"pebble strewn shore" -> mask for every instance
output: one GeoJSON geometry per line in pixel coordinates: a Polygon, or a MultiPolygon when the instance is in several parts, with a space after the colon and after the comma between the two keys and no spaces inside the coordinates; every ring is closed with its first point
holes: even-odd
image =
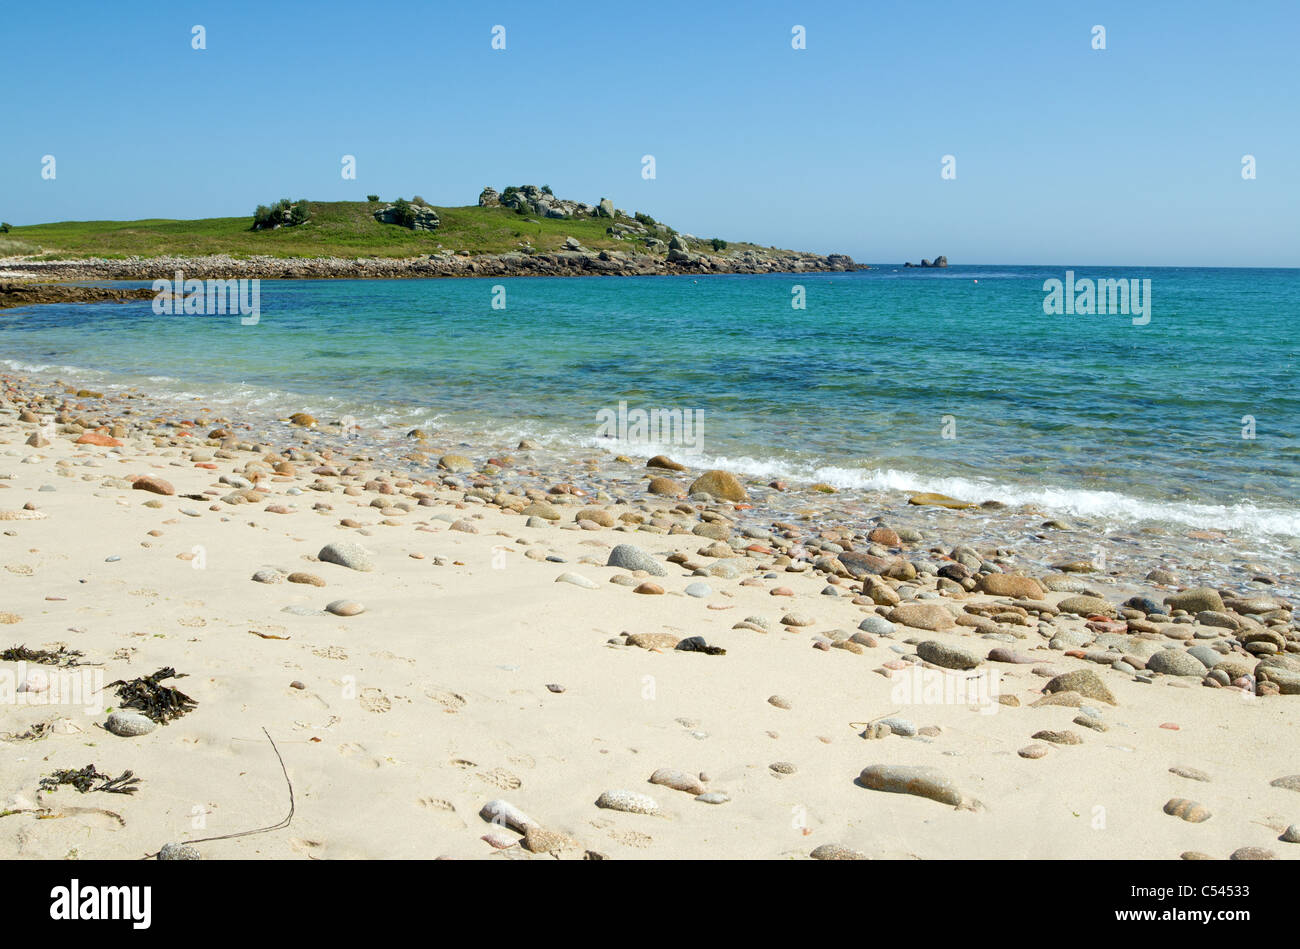
{"type": "MultiPolygon", "coordinates": [[[[5,775],[5,855],[57,855],[75,839],[95,856],[128,856],[208,836],[189,828],[194,805],[221,816],[257,801],[236,775],[251,772],[264,795],[278,794],[255,725],[278,736],[303,793],[292,828],[246,842],[195,843],[199,855],[356,856],[797,856],[824,859],[919,856],[1289,857],[1300,800],[1289,736],[1300,714],[1300,641],[1293,563],[1259,564],[1238,556],[1224,535],[1104,534],[1034,512],[935,496],[880,498],[688,470],[672,459],[469,443],[457,432],[346,434],[330,421],[229,418],[195,404],[168,407],[138,392],[105,394],[18,376],[0,377],[0,558],[9,577],[0,607],[15,643],[79,648],[113,680],[174,666],[198,707],[162,728],[116,710],[94,752],[109,774],[128,768],[144,780],[139,793],[104,806],[121,822],[70,810],[66,821],[27,821],[61,811],[73,791],[35,792],[39,772],[85,765],[85,740],[103,721],[44,713],[48,743],[5,775]]],[[[16,749],[40,712],[5,706],[0,729],[16,749]]]]}
{"type": "Polygon", "coordinates": [[[55,281],[84,280],[139,280],[172,279],[179,270],[189,279],[283,278],[287,279],[524,276],[639,276],[677,274],[759,274],[763,273],[840,272],[858,269],[850,256],[771,251],[728,254],[689,254],[685,259],[672,261],[655,254],[575,249],[546,253],[521,253],[462,255],[449,252],[412,258],[286,258],[262,256],[239,258],[222,255],[187,257],[163,256],[145,258],[62,260],[34,260],[27,258],[0,258],[0,275],[10,278],[26,278],[55,281]]]}

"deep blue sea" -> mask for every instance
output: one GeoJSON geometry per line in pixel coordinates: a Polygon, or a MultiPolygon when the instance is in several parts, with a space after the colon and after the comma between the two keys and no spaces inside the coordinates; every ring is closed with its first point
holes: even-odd
{"type": "Polygon", "coordinates": [[[186,394],[209,405],[284,415],[302,409],[326,421],[353,414],[366,426],[421,427],[438,438],[470,433],[538,437],[556,446],[600,445],[597,412],[618,407],[699,411],[700,444],[633,447],[761,475],[828,482],[845,489],[928,489],[964,497],[1033,503],[1064,512],[1237,529],[1290,540],[1300,536],[1300,270],[1073,268],[1075,279],[1150,279],[1149,320],[1124,314],[1044,313],[1045,280],[1066,280],[1066,267],[971,266],[925,271],[882,266],[858,273],[713,277],[452,279],[373,281],[262,281],[257,325],[228,316],[156,316],[150,302],[40,307],[0,312],[0,368],[59,376],[96,389],[135,385],[157,395],[186,394]],[[493,307],[495,286],[505,287],[505,309],[493,307]],[[794,308],[799,286],[807,306],[794,308]]]}

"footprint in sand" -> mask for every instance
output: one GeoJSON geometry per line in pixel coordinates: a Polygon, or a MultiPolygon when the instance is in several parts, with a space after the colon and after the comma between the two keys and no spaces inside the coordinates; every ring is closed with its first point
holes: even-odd
{"type": "Polygon", "coordinates": [[[627,846],[639,848],[644,848],[649,846],[654,841],[650,836],[634,831],[611,831],[609,835],[612,839],[627,846]]]}
{"type": "Polygon", "coordinates": [[[425,690],[425,695],[444,707],[446,711],[453,713],[457,712],[467,704],[467,700],[459,694],[450,691],[435,688],[425,690]]]}
{"type": "Polygon", "coordinates": [[[468,826],[464,820],[457,814],[454,805],[445,799],[427,797],[418,799],[419,806],[433,812],[432,816],[440,826],[450,829],[462,829],[468,826]]]}
{"type": "Polygon", "coordinates": [[[374,713],[386,713],[392,708],[392,701],[378,688],[371,687],[362,690],[359,697],[359,704],[364,710],[374,713]]]}
{"type": "Polygon", "coordinates": [[[455,758],[449,762],[450,765],[461,769],[468,769],[477,767],[477,764],[467,759],[455,758]]]}
{"type": "Polygon", "coordinates": [[[329,659],[344,660],[348,658],[347,654],[343,647],[335,646],[330,646],[326,647],[313,649],[313,654],[319,658],[329,659]]]}
{"type": "Polygon", "coordinates": [[[382,766],[382,762],[377,758],[373,757],[363,745],[356,743],[344,743],[339,745],[339,752],[346,757],[355,758],[358,764],[362,764],[376,769],[382,766]]]}
{"type": "Polygon", "coordinates": [[[454,812],[455,808],[454,804],[446,799],[427,797],[418,798],[418,804],[423,807],[437,811],[454,812]]]}
{"type": "Polygon", "coordinates": [[[178,621],[181,626],[194,628],[203,627],[207,625],[206,620],[201,617],[185,617],[187,618],[182,618],[178,621]]]}
{"type": "Polygon", "coordinates": [[[536,761],[533,756],[526,754],[513,755],[508,758],[509,762],[517,766],[532,769],[536,767],[536,761]]]}
{"type": "Polygon", "coordinates": [[[478,772],[476,776],[481,780],[498,788],[509,791],[516,790],[522,786],[522,781],[518,777],[503,769],[497,768],[487,772],[478,772]]]}

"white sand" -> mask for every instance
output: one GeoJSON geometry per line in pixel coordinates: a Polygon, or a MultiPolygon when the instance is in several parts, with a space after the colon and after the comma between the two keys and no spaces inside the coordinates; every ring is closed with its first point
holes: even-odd
{"type": "MultiPolygon", "coordinates": [[[[0,647],[69,645],[101,665],[105,683],[173,666],[189,676],[172,682],[200,703],[190,714],[139,738],[115,737],[79,708],[0,706],[0,732],[23,732],[34,722],[64,722],[43,741],[1,741],[0,800],[19,812],[0,818],[0,857],[137,858],[170,843],[274,825],[287,811],[287,789],[263,728],[275,739],[296,789],[297,813],[287,830],[198,845],[205,858],[551,857],[489,847],[478,811],[489,799],[505,798],[546,828],[570,834],[584,848],[615,858],[806,857],[818,844],[841,843],[875,858],[1174,857],[1189,849],[1222,858],[1240,846],[1258,846],[1292,858],[1300,847],[1276,840],[1285,825],[1300,822],[1300,793],[1268,786],[1272,778],[1300,771],[1294,736],[1300,696],[1256,698],[1163,677],[1151,685],[1039,646],[1033,654],[1057,670],[1096,668],[1119,699],[1103,734],[1071,724],[1075,707],[1028,707],[1047,680],[1028,665],[994,665],[1021,706],[898,705],[880,663],[897,657],[886,638],[864,654],[812,648],[813,636],[837,627],[852,631],[869,609],[822,594],[825,576],[785,573],[756,587],[708,577],[715,594],[700,600],[680,593],[696,577],[669,563],[664,596],[640,595],[608,581],[621,571],[603,566],[610,546],[629,541],[654,554],[694,553],[708,542],[696,536],[572,528],[573,506],[557,526],[527,529],[523,517],[436,490],[443,503],[384,520],[370,493],[283,493],[316,480],[303,463],[296,477],[263,481],[264,503],[225,505],[217,476],[242,471],[251,453],[198,469],[181,450],[134,437],[120,451],[74,444],[71,434],[40,450],[22,444],[35,427],[0,413],[0,511],[35,503],[47,518],[0,521],[0,610],[22,618],[0,628],[0,647]],[[881,762],[938,767],[985,809],[974,811],[855,785],[861,768],[881,762]],[[92,763],[111,776],[130,768],[143,782],[135,795],[36,791],[42,774],[92,763]],[[652,651],[606,642],[623,631],[702,635],[727,655],[652,651]],[[662,766],[709,775],[706,787],[731,796],[716,806],[646,780],[662,766]],[[861,723],[892,713],[942,732],[935,738],[861,739],[861,723]],[[313,560],[324,543],[357,540],[374,554],[369,574],[313,560]],[[664,814],[648,816],[597,809],[600,792],[620,788],[650,794],[664,814]],[[1039,761],[1016,756],[1039,729],[1070,729],[1084,738],[1079,746],[1055,746],[1039,761]],[[101,479],[150,473],[175,484],[175,498],[101,484],[101,479]],[[316,573],[328,586],[252,582],[261,566],[316,573]],[[1174,796],[1199,800],[1214,816],[1196,825],[1161,812],[1174,796]],[[365,604],[361,616],[291,615],[283,607],[319,608],[341,597],[365,604]],[[516,537],[569,560],[564,564],[526,560],[516,537]],[[790,609],[815,616],[815,625],[788,632],[778,622],[790,609]],[[770,634],[730,627],[753,613],[773,621],[770,634]],[[1191,765],[1213,776],[1208,784],[1169,774],[1171,765],[1191,765]],[[440,513],[473,519],[478,534],[450,531],[440,513]],[[594,591],[554,580],[571,570],[599,583],[594,591]],[[218,487],[211,503],[178,497],[218,487]],[[793,702],[790,711],[766,703],[778,692],[793,702]],[[361,531],[338,526],[346,516],[371,525],[361,531]],[[778,776],[769,764],[794,763],[797,772],[778,776]],[[201,546],[204,569],[182,558],[201,546]],[[778,584],[793,588],[793,599],[769,595],[778,584]],[[273,502],[294,506],[291,514],[266,513],[273,502]]],[[[996,641],[907,630],[897,638],[956,640],[987,651],[996,641]]]]}

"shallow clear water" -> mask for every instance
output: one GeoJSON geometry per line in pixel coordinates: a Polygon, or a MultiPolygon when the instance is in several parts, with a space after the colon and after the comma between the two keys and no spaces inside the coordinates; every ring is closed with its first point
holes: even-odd
{"type": "Polygon", "coordinates": [[[849,274],[690,277],[359,281],[263,281],[258,325],[227,316],[155,316],[149,301],[0,311],[0,365],[13,370],[58,372],[82,385],[134,384],[157,394],[189,392],[215,404],[240,404],[282,414],[303,409],[327,420],[351,413],[367,424],[551,438],[554,444],[603,444],[597,412],[627,408],[701,411],[698,444],[674,443],[673,432],[632,448],[764,475],[827,481],[843,488],[931,489],[979,500],[991,498],[1132,521],[1151,518],[1300,539],[1300,391],[1300,270],[1076,268],[1074,278],[1151,278],[1150,323],[1136,326],[1129,315],[1046,315],[1044,280],[1065,278],[1065,267],[952,267],[942,272],[884,268],[849,274]],[[506,310],[491,308],[495,285],[505,287],[506,310]],[[806,310],[790,306],[796,285],[806,291],[806,310]],[[1254,417],[1255,439],[1243,438],[1243,416],[1254,417]]]}

